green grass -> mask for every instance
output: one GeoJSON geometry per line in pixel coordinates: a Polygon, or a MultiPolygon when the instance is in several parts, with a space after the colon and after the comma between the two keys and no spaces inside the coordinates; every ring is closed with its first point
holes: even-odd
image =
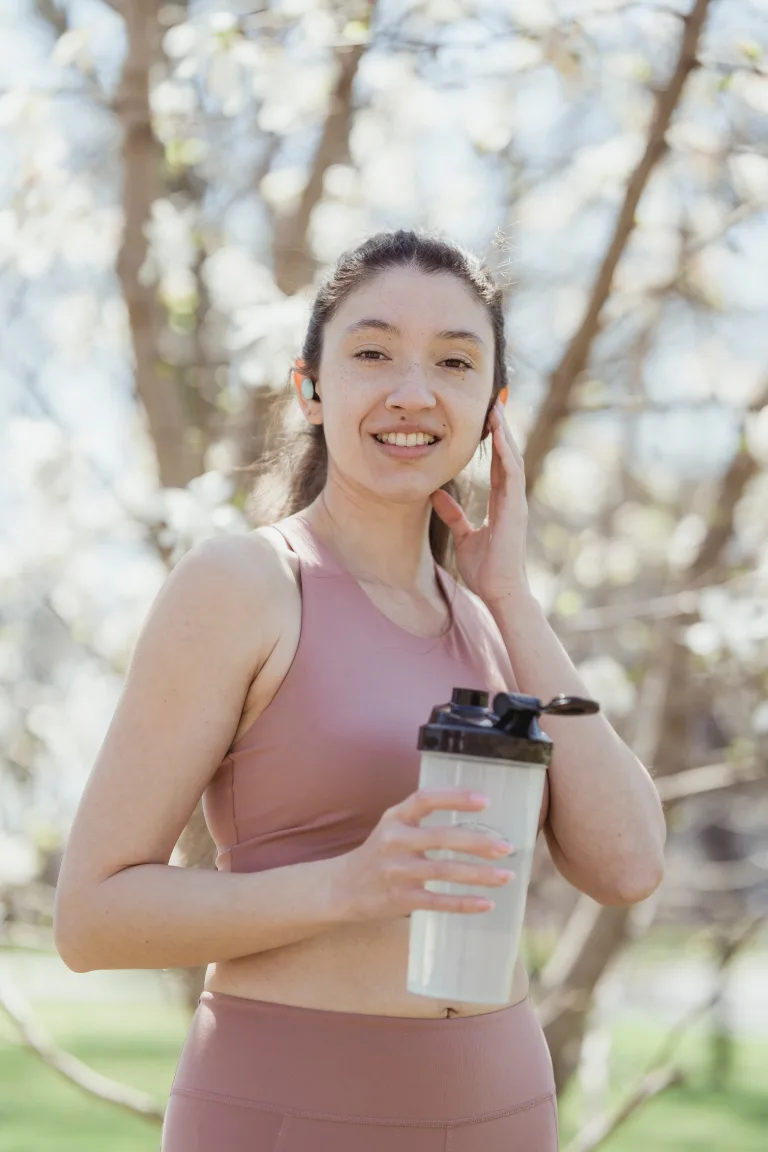
{"type": "MultiPolygon", "coordinates": [[[[768,1039],[741,1039],[734,1047],[733,1065],[728,1090],[717,1092],[711,1089],[710,1072],[711,1049],[707,1029],[701,1026],[686,1035],[672,1059],[684,1072],[686,1084],[670,1089],[640,1107],[602,1147],[607,1152],[709,1152],[765,1152],[768,1141],[768,1039]]],[[[664,1034],[655,1029],[632,1024],[616,1027],[611,1062],[611,1102],[617,1102],[632,1087],[654,1057],[664,1034]]],[[[573,1136],[580,1113],[578,1108],[579,1088],[573,1080],[560,1103],[561,1132],[563,1144],[573,1136]]]]}
{"type": "MultiPolygon", "coordinates": [[[[611,1152],[764,1152],[768,1128],[768,1041],[742,1041],[737,1046],[731,1086],[726,1093],[711,1093],[708,1086],[708,1048],[702,1028],[686,1038],[678,1053],[689,1080],[684,1087],[672,1089],[642,1108],[602,1147],[611,1152]]],[[[12,1024],[0,1014],[0,1152],[150,1152],[158,1152],[160,1127],[132,1117],[79,1092],[18,1045],[12,1024]]],[[[59,1044],[102,1073],[150,1093],[164,1106],[190,1019],[181,1008],[151,1004],[36,1001],[33,1006],[39,1018],[59,1044]]],[[[612,1066],[614,1099],[632,1084],[659,1043],[659,1032],[634,1025],[617,1028],[612,1066]]],[[[563,1145],[574,1131],[579,1087],[573,1084],[560,1105],[563,1145]]]]}
{"type": "MultiPolygon", "coordinates": [[[[160,1126],[134,1117],[81,1092],[15,1042],[16,1033],[9,1021],[0,1014],[0,1152],[156,1152],[160,1146],[160,1126]]],[[[189,1019],[186,1013],[171,1006],[36,1001],[33,1006],[38,1017],[57,1043],[102,1074],[148,1092],[165,1106],[189,1019]]]]}

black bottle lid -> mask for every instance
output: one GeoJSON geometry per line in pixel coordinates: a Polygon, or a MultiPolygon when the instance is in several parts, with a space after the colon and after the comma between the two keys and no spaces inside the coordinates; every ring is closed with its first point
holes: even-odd
{"type": "Polygon", "coordinates": [[[492,708],[489,707],[489,692],[480,690],[460,687],[453,689],[451,702],[433,707],[428,723],[420,727],[417,747],[422,751],[505,760],[548,766],[551,761],[553,742],[539,727],[538,718],[542,713],[575,716],[599,712],[598,702],[580,697],[559,695],[545,705],[539,698],[525,694],[501,692],[494,695],[492,708]]]}

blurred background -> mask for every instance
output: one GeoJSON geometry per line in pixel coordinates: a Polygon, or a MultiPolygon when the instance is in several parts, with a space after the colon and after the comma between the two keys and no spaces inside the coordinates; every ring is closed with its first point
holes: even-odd
{"type": "MultiPolygon", "coordinates": [[[[768,1098],[768,12],[759,0],[275,0],[163,4],[149,0],[2,0],[0,7],[0,1152],[157,1149],[163,1109],[203,976],[202,970],[72,972],[57,958],[51,932],[54,889],[69,824],[116,703],[137,633],[168,571],[198,539],[253,528],[243,511],[274,404],[284,393],[319,280],[342,252],[383,227],[440,230],[481,255],[508,290],[507,330],[513,371],[506,415],[525,456],[530,512],[530,576],[537,598],[610,719],[654,773],[669,819],[667,876],[657,894],[634,908],[603,908],[566,885],[539,845],[529,899],[525,952],[556,1069],[564,1150],[751,1152],[766,1148],[768,1098]]],[[[197,808],[171,862],[211,868],[212,848],[197,808]]],[[[475,523],[484,516],[489,465],[478,458],[469,467],[475,523]]]]}

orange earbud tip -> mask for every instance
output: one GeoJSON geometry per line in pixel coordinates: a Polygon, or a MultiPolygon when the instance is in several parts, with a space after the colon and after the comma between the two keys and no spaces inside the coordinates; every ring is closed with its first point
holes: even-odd
{"type": "Polygon", "coordinates": [[[502,405],[502,406],[506,404],[508,395],[508,387],[504,387],[499,394],[499,399],[502,405]]]}

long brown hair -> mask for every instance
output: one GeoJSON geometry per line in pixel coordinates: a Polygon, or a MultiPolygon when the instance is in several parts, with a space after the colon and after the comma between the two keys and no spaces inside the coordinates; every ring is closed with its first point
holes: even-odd
{"type": "MultiPolygon", "coordinates": [[[[389,268],[405,266],[430,274],[450,273],[462,280],[486,309],[494,332],[494,379],[488,414],[507,381],[506,346],[504,328],[503,287],[497,285],[487,265],[472,253],[457,244],[434,235],[408,230],[389,230],[376,233],[351,250],[344,252],[316,294],[296,371],[316,382],[318,378],[324,329],[342,303],[355,290],[389,268]]],[[[290,418],[297,408],[290,369],[286,391],[274,404],[266,437],[266,449],[254,469],[258,475],[245,504],[245,515],[254,526],[269,524],[307,508],[321,492],[326,482],[328,457],[323,426],[303,420],[300,428],[290,418]]],[[[457,579],[451,532],[432,509],[428,536],[434,559],[457,579]]],[[[463,506],[467,486],[456,477],[441,486],[463,506]]]]}

